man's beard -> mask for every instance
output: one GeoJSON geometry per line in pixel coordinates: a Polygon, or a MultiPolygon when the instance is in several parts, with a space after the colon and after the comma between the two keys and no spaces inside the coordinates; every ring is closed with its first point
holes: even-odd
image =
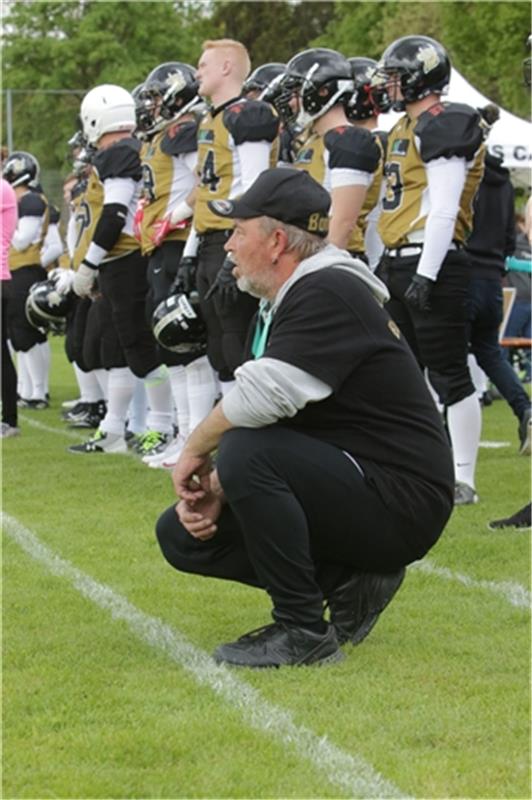
{"type": "Polygon", "coordinates": [[[256,298],[261,299],[265,296],[260,289],[250,282],[248,278],[244,276],[240,276],[237,280],[237,286],[240,291],[245,292],[252,296],[256,298]]]}

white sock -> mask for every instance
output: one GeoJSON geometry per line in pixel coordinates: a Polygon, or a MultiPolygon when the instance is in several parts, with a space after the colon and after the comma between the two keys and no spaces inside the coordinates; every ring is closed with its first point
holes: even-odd
{"type": "Polygon", "coordinates": [[[455,481],[465,483],[475,489],[475,472],[481,429],[481,408],[475,392],[472,394],[457,403],[447,407],[447,424],[451,441],[455,468],[455,481]]]}
{"type": "Polygon", "coordinates": [[[468,365],[472,381],[475,388],[478,399],[481,399],[488,388],[488,379],[484,371],[480,367],[474,355],[469,353],[468,358],[468,365]]]}
{"type": "Polygon", "coordinates": [[[135,385],[133,394],[128,411],[128,429],[132,432],[136,434],[142,433],[146,431],[147,409],[147,398],[144,383],[141,379],[135,377],[135,385]]]}
{"type": "Polygon", "coordinates": [[[84,403],[95,403],[102,399],[101,389],[94,370],[87,372],[83,372],[75,363],[74,365],[75,373],[79,388],[80,394],[80,401],[84,403]]]}
{"type": "Polygon", "coordinates": [[[17,392],[20,397],[27,400],[31,398],[33,389],[30,373],[27,364],[26,353],[21,351],[16,353],[17,371],[17,392]]]}
{"type": "Polygon", "coordinates": [[[99,369],[92,370],[98,382],[100,391],[100,395],[99,399],[104,399],[106,402],[108,397],[108,392],[109,370],[101,368],[97,368],[99,369]]]}
{"type": "Polygon", "coordinates": [[[215,378],[215,374],[206,356],[203,356],[189,364],[186,368],[188,398],[190,409],[190,432],[209,414],[213,407],[217,394],[217,384],[215,378]]]}
{"type": "Polygon", "coordinates": [[[232,380],[233,381],[220,381],[219,384],[222,394],[222,396],[225,396],[235,385],[236,381],[232,380]]]}
{"type": "Polygon", "coordinates": [[[128,408],[134,391],[135,379],[134,375],[128,367],[109,369],[108,396],[108,404],[106,416],[100,425],[102,431],[123,436],[124,432],[128,408]]]}
{"type": "Polygon", "coordinates": [[[173,366],[168,368],[170,380],[172,396],[176,408],[177,424],[179,435],[186,438],[190,432],[190,413],[189,400],[187,388],[187,368],[183,366],[173,366]]]}
{"type": "Polygon", "coordinates": [[[45,399],[46,369],[46,359],[42,350],[40,344],[36,344],[25,353],[25,360],[28,371],[31,378],[32,388],[30,399],[45,399]]]}
{"type": "Polygon", "coordinates": [[[38,344],[41,349],[46,370],[45,375],[45,397],[49,392],[49,378],[51,362],[51,352],[50,345],[48,339],[45,342],[38,344]]]}
{"type": "Polygon", "coordinates": [[[157,368],[153,370],[144,377],[144,381],[149,409],[147,417],[147,429],[156,431],[167,434],[173,434],[173,402],[168,370],[163,364],[157,368]]]}

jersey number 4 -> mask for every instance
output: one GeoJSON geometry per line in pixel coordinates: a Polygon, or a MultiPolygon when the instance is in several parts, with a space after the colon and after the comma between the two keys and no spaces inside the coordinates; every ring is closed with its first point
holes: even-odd
{"type": "Polygon", "coordinates": [[[79,247],[84,231],[90,226],[92,217],[90,207],[87,202],[83,201],[82,200],[75,215],[75,222],[77,234],[75,245],[75,249],[79,247]]]}
{"type": "Polygon", "coordinates": [[[383,209],[387,211],[392,211],[396,209],[401,205],[404,187],[401,179],[400,166],[397,162],[390,162],[385,165],[384,171],[386,182],[386,188],[382,203],[383,209]]]}
{"type": "Polygon", "coordinates": [[[201,181],[202,185],[207,186],[211,192],[216,192],[221,178],[216,174],[214,152],[211,148],[208,152],[201,171],[201,181]]]}

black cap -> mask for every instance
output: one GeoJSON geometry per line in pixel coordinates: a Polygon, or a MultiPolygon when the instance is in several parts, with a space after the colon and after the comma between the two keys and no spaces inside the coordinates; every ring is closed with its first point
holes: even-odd
{"type": "Polygon", "coordinates": [[[305,171],[291,168],[281,167],[264,170],[245,193],[236,200],[215,200],[207,202],[209,207],[217,216],[245,219],[267,216],[321,237],[326,237],[328,232],[328,214],[331,203],[329,193],[305,171]]]}

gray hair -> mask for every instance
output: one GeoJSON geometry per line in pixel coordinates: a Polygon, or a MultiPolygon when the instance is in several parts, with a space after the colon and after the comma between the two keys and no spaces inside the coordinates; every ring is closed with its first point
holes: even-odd
{"type": "Polygon", "coordinates": [[[267,216],[261,216],[260,221],[261,227],[266,234],[270,234],[275,230],[280,228],[285,232],[288,242],[287,250],[290,252],[294,251],[301,260],[308,258],[314,255],[324,248],[326,243],[324,239],[314,234],[305,231],[297,227],[267,216]]]}

